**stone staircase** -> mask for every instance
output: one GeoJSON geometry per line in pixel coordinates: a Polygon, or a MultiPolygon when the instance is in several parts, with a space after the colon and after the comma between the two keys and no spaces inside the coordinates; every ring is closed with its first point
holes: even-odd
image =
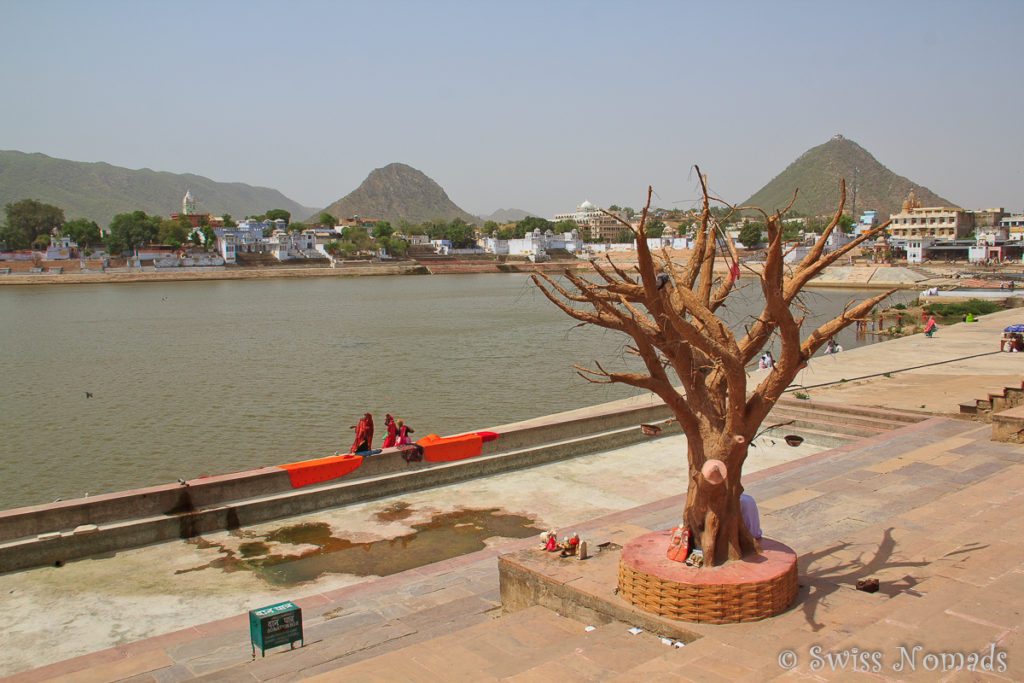
{"type": "Polygon", "coordinates": [[[992,424],[992,440],[1015,443],[1024,443],[1024,381],[1019,385],[1004,387],[1000,393],[991,393],[986,397],[959,404],[959,415],[978,421],[992,424]]]}
{"type": "Polygon", "coordinates": [[[991,422],[993,414],[1024,404],[1024,381],[1020,385],[1004,387],[1001,393],[991,393],[986,397],[959,404],[959,415],[985,422],[991,422]]]}
{"type": "Polygon", "coordinates": [[[874,436],[923,421],[927,416],[890,410],[803,400],[786,396],[780,399],[763,424],[764,434],[770,437],[782,437],[786,435],[798,435],[808,443],[832,448],[844,445],[863,438],[874,436]]]}
{"type": "Polygon", "coordinates": [[[437,254],[434,248],[428,245],[411,245],[406,252],[406,257],[421,262],[456,262],[455,258],[451,256],[437,254]]]}
{"type": "Polygon", "coordinates": [[[855,267],[848,270],[844,279],[845,283],[851,286],[858,284],[867,284],[874,275],[877,269],[876,267],[855,267]]]}
{"type": "Polygon", "coordinates": [[[907,264],[905,268],[927,279],[935,279],[944,278],[943,274],[919,265],[907,264]]]}
{"type": "Polygon", "coordinates": [[[618,675],[639,680],[645,678],[642,667],[652,660],[679,654],[673,644],[646,632],[630,633],[630,625],[616,622],[590,627],[561,616],[543,607],[535,606],[496,619],[347,665],[341,660],[339,668],[320,667],[321,673],[312,680],[469,680],[478,681],[507,679],[522,680],[587,680],[618,675]]]}

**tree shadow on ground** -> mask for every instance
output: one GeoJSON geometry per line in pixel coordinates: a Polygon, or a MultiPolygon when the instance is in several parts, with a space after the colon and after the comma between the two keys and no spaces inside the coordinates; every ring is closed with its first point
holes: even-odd
{"type": "MultiPolygon", "coordinates": [[[[816,632],[825,627],[824,623],[816,621],[816,611],[821,602],[841,590],[856,589],[857,580],[870,578],[883,571],[890,574],[892,569],[907,568],[912,569],[931,565],[931,561],[893,560],[897,545],[893,536],[893,527],[884,530],[882,538],[877,548],[862,552],[852,559],[842,559],[839,555],[855,544],[845,542],[814,552],[806,553],[800,557],[804,566],[800,582],[809,588],[808,596],[799,604],[810,627],[816,632]]],[[[890,598],[903,594],[921,597],[914,587],[924,579],[920,572],[910,572],[894,580],[888,579],[879,582],[879,592],[890,598]]],[[[968,544],[956,550],[956,554],[973,552],[986,546],[978,544],[968,544]]],[[[943,557],[955,554],[950,552],[943,557]]]]}

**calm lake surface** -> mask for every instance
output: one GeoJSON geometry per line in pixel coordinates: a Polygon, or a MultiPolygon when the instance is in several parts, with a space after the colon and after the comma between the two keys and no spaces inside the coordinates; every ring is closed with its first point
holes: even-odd
{"type": "MultiPolygon", "coordinates": [[[[9,508],[258,467],[348,452],[358,416],[371,411],[377,424],[375,444],[379,444],[386,412],[411,424],[418,438],[431,432],[444,435],[479,429],[622,398],[637,393],[629,387],[589,384],[576,375],[571,364],[622,367],[625,338],[607,331],[578,326],[548,302],[523,274],[332,278],[244,281],[0,287],[0,508],[9,508]]],[[[872,293],[852,290],[815,290],[805,294],[805,303],[823,318],[872,293]]],[[[753,312],[731,298],[729,314],[736,322],[753,312]]],[[[848,348],[864,343],[850,331],[839,339],[848,348]]],[[[897,293],[892,302],[913,299],[916,293],[897,293]]]]}

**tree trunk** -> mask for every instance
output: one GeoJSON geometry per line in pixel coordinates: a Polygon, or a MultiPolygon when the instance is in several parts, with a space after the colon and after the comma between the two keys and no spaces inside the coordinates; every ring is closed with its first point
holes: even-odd
{"type": "Polygon", "coordinates": [[[690,472],[686,502],[683,519],[694,540],[694,547],[702,550],[704,555],[704,566],[715,566],[731,560],[737,560],[747,555],[760,553],[760,547],[743,522],[738,498],[743,491],[740,481],[742,465],[746,452],[746,444],[724,454],[712,454],[711,458],[703,458],[699,451],[692,450],[689,465],[690,472]],[[717,485],[707,481],[700,470],[707,459],[719,459],[726,463],[727,475],[725,480],[717,485]]]}

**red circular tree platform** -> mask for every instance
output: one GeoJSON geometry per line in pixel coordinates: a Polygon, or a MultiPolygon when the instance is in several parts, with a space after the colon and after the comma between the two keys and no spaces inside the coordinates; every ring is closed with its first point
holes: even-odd
{"type": "Polygon", "coordinates": [[[696,568],[668,559],[666,555],[670,534],[668,530],[640,536],[623,547],[618,570],[618,586],[620,596],[643,610],[669,618],[702,623],[727,623],[759,620],[785,611],[794,602],[798,589],[796,554],[790,547],[766,537],[760,540],[762,553],[714,567],[696,568]]]}

